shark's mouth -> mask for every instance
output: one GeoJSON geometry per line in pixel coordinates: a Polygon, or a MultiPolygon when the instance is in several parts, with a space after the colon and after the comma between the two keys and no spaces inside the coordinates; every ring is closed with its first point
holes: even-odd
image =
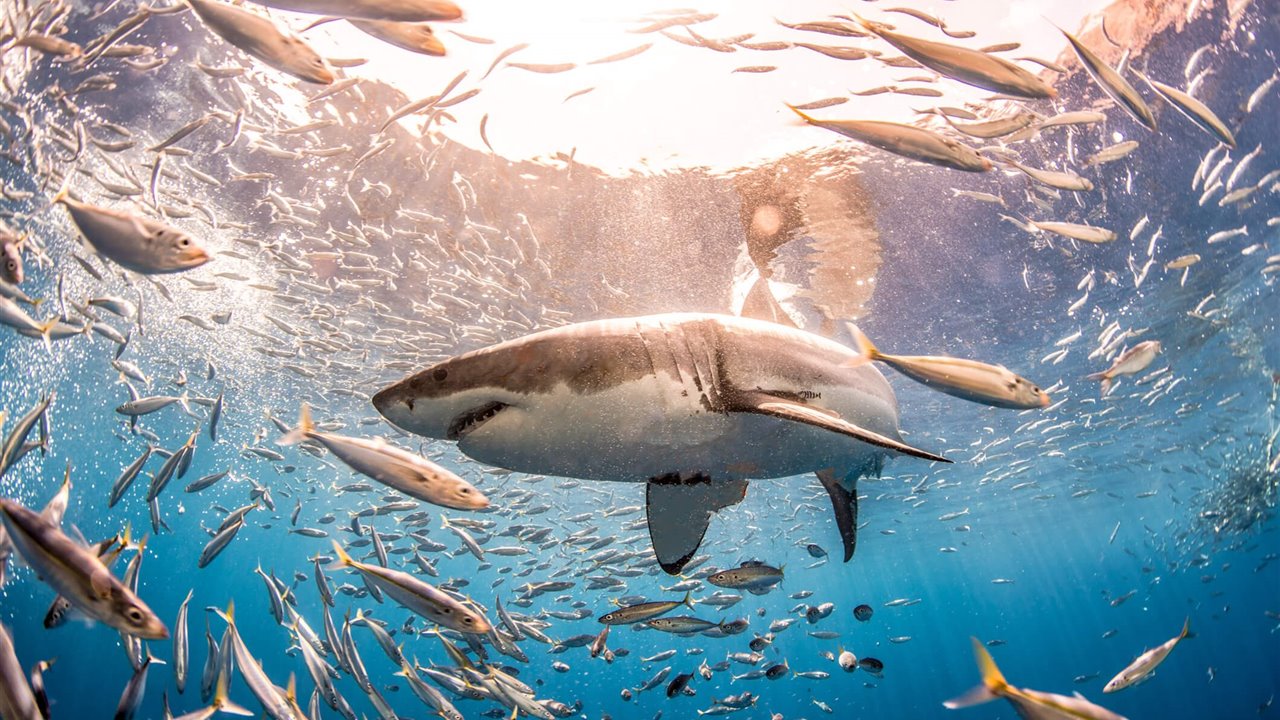
{"type": "Polygon", "coordinates": [[[447,430],[446,438],[453,441],[459,441],[494,417],[510,405],[497,401],[493,401],[472,409],[454,418],[447,430]]]}

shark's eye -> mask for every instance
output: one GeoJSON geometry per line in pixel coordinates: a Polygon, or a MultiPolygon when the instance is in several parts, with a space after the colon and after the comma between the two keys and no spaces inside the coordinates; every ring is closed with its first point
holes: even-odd
{"type": "Polygon", "coordinates": [[[443,368],[437,368],[432,375],[433,379],[438,382],[442,382],[447,379],[448,375],[447,369],[443,368]]]}

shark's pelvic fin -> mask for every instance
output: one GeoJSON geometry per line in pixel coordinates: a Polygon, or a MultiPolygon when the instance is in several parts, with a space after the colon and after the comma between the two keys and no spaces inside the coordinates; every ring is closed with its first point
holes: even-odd
{"type": "Polygon", "coordinates": [[[818,478],[829,495],[844,548],[844,561],[848,563],[856,551],[858,514],[857,479],[856,475],[849,479],[839,477],[834,469],[829,468],[815,472],[818,478]]]}
{"type": "Polygon", "coordinates": [[[728,481],[715,481],[703,474],[688,476],[673,474],[653,478],[647,484],[646,498],[648,525],[653,547],[660,565],[667,574],[677,575],[695,554],[707,530],[711,517],[716,511],[740,502],[745,496],[747,485],[746,480],[728,481]]]}

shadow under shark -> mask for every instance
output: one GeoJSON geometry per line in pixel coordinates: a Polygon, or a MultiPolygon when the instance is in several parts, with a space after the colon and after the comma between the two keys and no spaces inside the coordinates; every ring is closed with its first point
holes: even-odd
{"type": "Polygon", "coordinates": [[[749,481],[815,472],[830,496],[847,563],[856,550],[858,478],[879,473],[888,454],[905,454],[943,463],[948,460],[900,441],[896,397],[882,374],[871,365],[847,366],[858,354],[837,342],[782,324],[728,315],[681,313],[580,323],[543,331],[444,360],[379,391],[371,402],[392,424],[417,435],[457,441],[460,451],[477,461],[515,471],[601,481],[645,482],[648,526],[656,557],[666,573],[677,574],[697,551],[714,512],[742,501],[749,481]]]}

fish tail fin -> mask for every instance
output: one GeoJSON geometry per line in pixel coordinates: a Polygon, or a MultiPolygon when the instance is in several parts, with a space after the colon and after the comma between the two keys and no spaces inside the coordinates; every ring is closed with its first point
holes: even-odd
{"type": "Polygon", "coordinates": [[[37,326],[47,351],[52,355],[52,343],[51,332],[62,319],[55,315],[43,323],[37,326]]]}
{"type": "Polygon", "coordinates": [[[809,124],[818,124],[817,120],[803,111],[788,103],[783,103],[804,121],[809,124]]]}
{"type": "Polygon", "coordinates": [[[1008,684],[990,654],[977,638],[971,638],[976,660],[982,676],[982,683],[972,689],[966,693],[943,703],[947,709],[957,709],[985,703],[997,698],[1001,692],[1008,688],[1008,684]]]}
{"type": "Polygon", "coordinates": [[[219,674],[214,697],[210,707],[216,710],[230,714],[245,716],[253,716],[254,712],[234,702],[229,698],[228,691],[228,683],[225,671],[224,672],[219,674]]]}
{"type": "Polygon", "coordinates": [[[1195,634],[1191,632],[1189,622],[1189,616],[1184,620],[1184,625],[1179,635],[1178,639],[1180,640],[1195,637],[1195,634]]]}
{"type": "Polygon", "coordinates": [[[977,663],[981,672],[984,685],[993,692],[1008,687],[1008,683],[999,669],[990,653],[976,638],[971,638],[977,663]]]}
{"type": "Polygon", "coordinates": [[[847,328],[854,341],[859,356],[845,363],[846,366],[859,366],[874,361],[882,360],[884,356],[870,339],[853,323],[847,323],[847,328]]]}
{"type": "Polygon", "coordinates": [[[297,696],[297,690],[296,675],[291,672],[286,688],[286,698],[292,703],[296,704],[297,696]]]}
{"type": "Polygon", "coordinates": [[[886,25],[865,19],[855,13],[851,13],[854,20],[864,29],[874,34],[878,35],[883,31],[889,29],[886,25]]]}
{"type": "Polygon", "coordinates": [[[691,594],[691,591],[686,591],[685,597],[680,603],[692,610],[694,609],[694,605],[691,594]]]}
{"type": "Polygon", "coordinates": [[[1107,371],[1101,371],[1103,372],[1092,373],[1086,376],[1086,380],[1104,380],[1108,378],[1107,371]]]}
{"type": "Polygon", "coordinates": [[[314,432],[315,427],[313,423],[309,406],[306,402],[300,406],[298,425],[292,430],[287,433],[277,440],[277,445],[293,445],[304,440],[309,433],[314,432]]]}
{"type": "Polygon", "coordinates": [[[65,201],[69,196],[71,182],[73,178],[73,172],[68,171],[65,176],[58,190],[48,203],[48,209],[56,205],[65,201]]]}
{"type": "Polygon", "coordinates": [[[225,611],[215,607],[217,606],[208,608],[218,615],[233,628],[235,627],[235,610],[234,599],[228,601],[227,607],[225,611]]]}
{"type": "Polygon", "coordinates": [[[1113,384],[1112,379],[1108,377],[1104,377],[1101,382],[1101,396],[1104,397],[1108,396],[1111,392],[1113,384]]]}
{"type": "Polygon", "coordinates": [[[333,541],[332,545],[338,557],[337,565],[344,567],[354,567],[355,562],[337,541],[333,541]]]}

